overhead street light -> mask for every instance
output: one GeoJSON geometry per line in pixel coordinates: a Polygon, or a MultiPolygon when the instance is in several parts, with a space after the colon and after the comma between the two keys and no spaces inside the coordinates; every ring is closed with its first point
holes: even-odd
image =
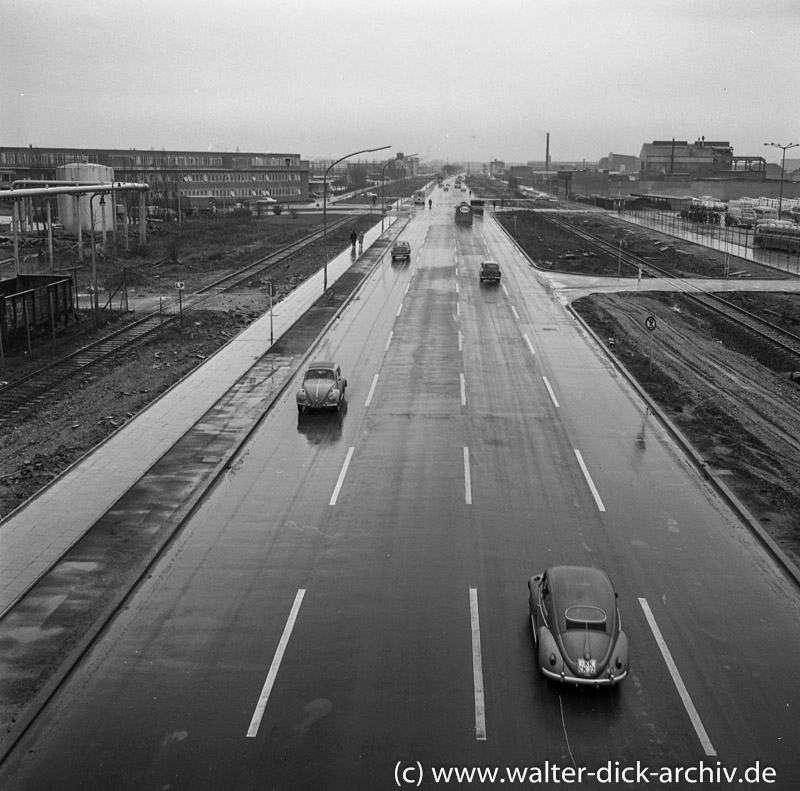
{"type": "Polygon", "coordinates": [[[398,152],[394,159],[387,160],[381,168],[381,233],[384,233],[384,223],[386,202],[385,201],[385,188],[384,175],[386,167],[390,164],[395,163],[398,161],[402,161],[404,154],[398,152]]]}
{"type": "MultiPolygon", "coordinates": [[[[404,199],[405,197],[403,193],[405,188],[405,166],[403,165],[401,169],[401,208],[404,203],[404,199]]],[[[408,155],[404,155],[407,157],[415,157],[419,154],[415,153],[408,155]]]]}
{"type": "Polygon", "coordinates": [[[786,150],[789,149],[800,146],[800,143],[791,143],[785,145],[772,142],[768,143],[764,143],[764,146],[769,146],[782,149],[781,179],[780,182],[780,192],[778,212],[778,219],[780,220],[782,216],[782,201],[785,166],[786,150]]]}
{"type": "Polygon", "coordinates": [[[333,167],[339,163],[353,156],[360,154],[374,152],[390,148],[392,146],[389,145],[381,147],[356,151],[346,155],[335,161],[325,170],[323,181],[323,244],[324,280],[323,293],[327,292],[328,287],[327,266],[327,248],[326,244],[327,238],[327,178],[328,174],[333,167]]]}
{"type": "MultiPolygon", "coordinates": [[[[404,153],[398,153],[394,159],[387,160],[381,168],[381,190],[382,206],[381,231],[383,234],[384,227],[385,205],[385,193],[384,172],[387,166],[393,163],[402,162],[405,157],[412,157],[418,154],[405,155],[404,153]]],[[[404,184],[404,166],[401,166],[401,176],[404,184]]]]}

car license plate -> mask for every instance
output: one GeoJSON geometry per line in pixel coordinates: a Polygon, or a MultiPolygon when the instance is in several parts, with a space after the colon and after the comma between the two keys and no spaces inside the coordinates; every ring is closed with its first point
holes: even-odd
{"type": "Polygon", "coordinates": [[[578,659],[578,671],[580,675],[587,676],[591,676],[595,674],[596,670],[596,660],[592,659],[590,660],[578,659]]]}

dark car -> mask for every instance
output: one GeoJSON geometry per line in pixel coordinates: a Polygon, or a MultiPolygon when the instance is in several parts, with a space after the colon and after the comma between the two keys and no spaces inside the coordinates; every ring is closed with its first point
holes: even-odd
{"type": "Polygon", "coordinates": [[[628,638],[621,629],[616,593],[607,573],[596,568],[576,566],[557,566],[531,578],[528,583],[530,616],[540,671],[546,676],[561,682],[579,685],[604,686],[616,684],[627,676],[629,665],[628,638]]]}
{"type": "Polygon", "coordinates": [[[481,283],[486,282],[495,283],[499,283],[501,279],[501,273],[499,263],[492,261],[485,261],[480,264],[479,275],[481,283]]]}
{"type": "Polygon", "coordinates": [[[410,262],[411,252],[410,244],[405,241],[397,241],[392,245],[391,252],[391,257],[393,261],[396,259],[403,259],[410,262]]]}
{"type": "Polygon", "coordinates": [[[306,371],[301,388],[296,395],[296,399],[298,411],[301,414],[307,410],[320,409],[340,409],[344,400],[347,381],[342,375],[339,364],[331,362],[318,361],[311,364],[306,371]]]}

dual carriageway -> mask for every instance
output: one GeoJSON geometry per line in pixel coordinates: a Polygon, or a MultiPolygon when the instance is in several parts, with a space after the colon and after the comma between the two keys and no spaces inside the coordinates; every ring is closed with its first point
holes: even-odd
{"type": "MultiPolygon", "coordinates": [[[[490,216],[468,228],[455,227],[450,196],[434,189],[434,208],[417,210],[402,233],[414,251],[408,267],[380,260],[359,291],[319,340],[314,356],[338,361],[348,381],[348,409],[338,416],[297,417],[293,381],[279,393],[242,448],[0,767],[2,788],[49,788],[57,775],[61,788],[373,788],[394,786],[397,766],[600,766],[613,762],[673,768],[695,765],[774,768],[777,789],[797,786],[796,735],[800,724],[795,665],[800,644],[797,590],[686,458],[651,412],[560,303],[490,216]],[[597,565],[608,570],[618,589],[623,626],[631,642],[631,674],[614,690],[576,690],[547,683],[537,672],[527,609],[527,577],[558,563],[597,565]],[[476,270],[483,257],[501,262],[503,285],[481,287],[476,270]]],[[[151,497],[169,498],[169,481],[151,497]]]]}

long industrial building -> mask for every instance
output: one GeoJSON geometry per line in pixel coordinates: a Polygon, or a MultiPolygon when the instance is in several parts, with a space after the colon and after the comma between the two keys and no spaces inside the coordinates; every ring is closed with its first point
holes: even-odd
{"type": "Polygon", "coordinates": [[[18,180],[55,180],[58,166],[70,164],[95,164],[113,168],[115,181],[145,182],[151,186],[149,201],[161,206],[177,208],[179,200],[183,209],[223,208],[269,198],[282,203],[309,201],[309,164],[296,153],[248,153],[118,149],[48,148],[30,147],[0,147],[0,171],[3,189],[18,180]]]}

